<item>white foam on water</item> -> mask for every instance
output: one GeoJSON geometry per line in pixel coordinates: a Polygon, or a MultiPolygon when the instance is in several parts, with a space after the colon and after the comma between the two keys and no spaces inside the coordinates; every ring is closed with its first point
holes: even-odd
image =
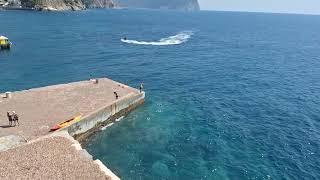
{"type": "Polygon", "coordinates": [[[185,32],[181,32],[176,35],[165,38],[160,39],[159,41],[151,42],[141,41],[125,39],[121,39],[122,42],[130,44],[145,45],[161,46],[176,45],[181,44],[187,42],[189,38],[193,35],[193,32],[189,31],[183,31],[185,32]]]}
{"type": "Polygon", "coordinates": [[[115,123],[111,123],[107,125],[106,126],[101,128],[102,131],[107,129],[109,127],[113,125],[115,123]]]}
{"type": "Polygon", "coordinates": [[[118,122],[121,121],[124,117],[125,116],[122,116],[114,121],[118,122]]]}
{"type": "MultiPolygon", "coordinates": [[[[100,129],[102,131],[106,130],[106,129],[114,124],[115,123],[111,123],[105,126],[100,129]]],[[[114,121],[118,122],[121,121],[124,117],[125,116],[122,116],[120,117],[114,121]]]]}

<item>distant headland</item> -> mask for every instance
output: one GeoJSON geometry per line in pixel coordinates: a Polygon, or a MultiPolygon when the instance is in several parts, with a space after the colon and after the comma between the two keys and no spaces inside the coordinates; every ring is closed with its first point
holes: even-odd
{"type": "Polygon", "coordinates": [[[198,0],[114,0],[116,3],[117,4],[122,7],[126,7],[131,8],[129,7],[137,8],[141,8],[160,9],[169,9],[176,10],[195,11],[200,10],[200,8],[198,0]]]}
{"type": "Polygon", "coordinates": [[[198,0],[0,0],[0,8],[5,9],[15,9],[28,10],[51,11],[58,11],[73,10],[71,11],[83,10],[89,8],[119,8],[123,7],[128,8],[139,8],[162,9],[172,9],[190,11],[200,10],[198,0]]]}

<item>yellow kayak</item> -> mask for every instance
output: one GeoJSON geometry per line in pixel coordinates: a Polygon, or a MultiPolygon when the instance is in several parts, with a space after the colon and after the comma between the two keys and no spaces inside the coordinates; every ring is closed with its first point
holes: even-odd
{"type": "Polygon", "coordinates": [[[49,130],[51,131],[55,131],[64,127],[66,127],[74,123],[79,121],[81,119],[82,115],[78,115],[80,116],[77,116],[68,120],[55,125],[49,130]]]}

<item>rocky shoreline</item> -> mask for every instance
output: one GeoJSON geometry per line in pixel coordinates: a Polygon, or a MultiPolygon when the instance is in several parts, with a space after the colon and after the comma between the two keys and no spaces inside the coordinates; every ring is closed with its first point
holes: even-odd
{"type": "Polygon", "coordinates": [[[71,11],[83,10],[89,8],[117,8],[121,7],[134,8],[163,9],[179,10],[188,11],[196,11],[200,10],[200,8],[198,0],[0,0],[0,9],[15,10],[27,10],[50,11],[60,11],[73,10],[71,11]]]}
{"type": "Polygon", "coordinates": [[[73,11],[84,10],[88,8],[112,8],[116,7],[116,4],[111,0],[0,0],[0,8],[10,10],[10,9],[15,10],[28,10],[49,11],[62,11],[71,10],[73,11]]]}

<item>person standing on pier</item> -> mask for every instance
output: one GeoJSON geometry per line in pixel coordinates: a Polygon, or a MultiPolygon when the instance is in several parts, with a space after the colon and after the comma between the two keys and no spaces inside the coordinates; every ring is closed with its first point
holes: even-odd
{"type": "Polygon", "coordinates": [[[142,93],[143,89],[143,83],[141,83],[139,89],[140,89],[140,93],[142,93]]]}
{"type": "Polygon", "coordinates": [[[118,94],[116,93],[118,92],[114,92],[114,94],[117,100],[119,98],[118,94]]]}

